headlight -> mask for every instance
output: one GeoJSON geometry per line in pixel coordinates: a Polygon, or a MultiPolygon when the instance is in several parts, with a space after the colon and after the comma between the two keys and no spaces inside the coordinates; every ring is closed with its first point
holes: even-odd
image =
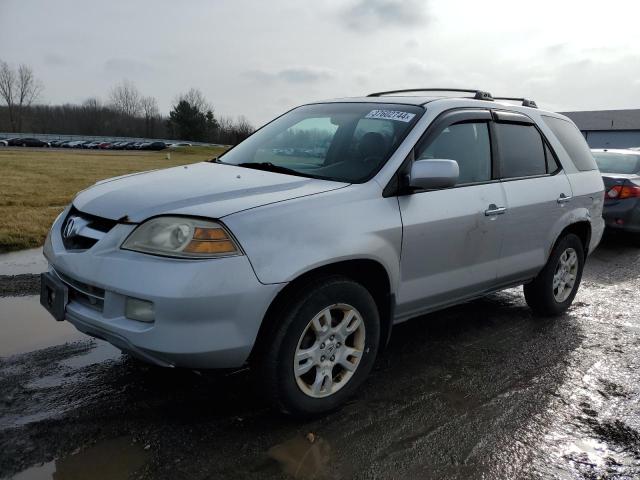
{"type": "Polygon", "coordinates": [[[141,252],[175,257],[198,258],[209,258],[241,254],[240,249],[223,226],[215,222],[192,218],[163,216],[151,219],[139,225],[125,241],[120,248],[141,252]]]}

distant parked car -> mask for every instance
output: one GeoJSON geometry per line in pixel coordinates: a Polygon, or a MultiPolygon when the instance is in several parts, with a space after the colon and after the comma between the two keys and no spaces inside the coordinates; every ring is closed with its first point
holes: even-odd
{"type": "Polygon", "coordinates": [[[180,142],[178,143],[174,143],[170,145],[170,148],[187,147],[193,146],[192,145],[192,144],[185,142],[180,142]]]}
{"type": "Polygon", "coordinates": [[[50,147],[49,143],[35,138],[15,138],[8,141],[9,146],[35,147],[50,147]]]}
{"type": "Polygon", "coordinates": [[[80,140],[76,140],[78,141],[69,141],[68,143],[64,144],[63,143],[63,147],[70,148],[81,148],[82,145],[86,143],[87,142],[80,140]]]}
{"type": "Polygon", "coordinates": [[[113,144],[110,142],[101,142],[98,146],[99,149],[106,149],[113,144]]]}
{"type": "Polygon", "coordinates": [[[0,140],[0,146],[4,147],[8,146],[8,140],[2,139],[4,140],[0,140]]]}
{"type": "Polygon", "coordinates": [[[640,234],[640,151],[629,149],[595,149],[591,150],[602,173],[605,188],[605,199],[603,213],[607,228],[626,231],[640,234]]]}
{"type": "Polygon", "coordinates": [[[153,150],[158,151],[167,148],[166,144],[163,142],[149,142],[144,144],[139,148],[142,150],[153,150]]]}

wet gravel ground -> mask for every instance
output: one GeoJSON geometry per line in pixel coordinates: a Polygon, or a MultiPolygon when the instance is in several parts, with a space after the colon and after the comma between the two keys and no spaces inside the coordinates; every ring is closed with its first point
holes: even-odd
{"type": "Polygon", "coordinates": [[[362,392],[340,411],[312,421],[294,421],[270,410],[252,387],[251,372],[206,374],[150,367],[111,351],[101,341],[85,340],[0,359],[0,477],[24,479],[54,478],[150,478],[187,479],[244,478],[505,478],[616,479],[640,477],[640,241],[623,237],[608,237],[588,261],[581,289],[570,312],[558,319],[535,319],[525,304],[519,288],[400,324],[362,392]]]}
{"type": "Polygon", "coordinates": [[[33,274],[18,274],[20,275],[0,276],[0,297],[11,297],[33,295],[39,294],[40,288],[40,280],[39,275],[33,274]]]}

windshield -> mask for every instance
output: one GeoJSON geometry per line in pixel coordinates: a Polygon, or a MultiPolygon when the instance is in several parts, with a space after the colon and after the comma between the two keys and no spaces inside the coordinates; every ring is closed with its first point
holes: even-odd
{"type": "Polygon", "coordinates": [[[423,107],[394,104],[358,103],[329,103],[299,107],[278,118],[223,155],[218,162],[303,176],[353,183],[361,183],[372,177],[385,163],[424,111],[423,107]]]}
{"type": "Polygon", "coordinates": [[[600,171],[609,173],[630,174],[640,172],[640,155],[608,152],[592,152],[600,171]]]}

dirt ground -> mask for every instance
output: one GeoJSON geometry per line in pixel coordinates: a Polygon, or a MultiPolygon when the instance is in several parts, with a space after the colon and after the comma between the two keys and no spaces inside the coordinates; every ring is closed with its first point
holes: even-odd
{"type": "MultiPolygon", "coordinates": [[[[413,320],[395,328],[392,340],[360,394],[340,411],[315,420],[295,421],[271,410],[252,387],[251,372],[206,373],[151,367],[138,363],[104,343],[68,334],[71,342],[51,341],[46,348],[21,347],[19,342],[8,342],[0,360],[0,477],[21,479],[120,478],[212,479],[221,478],[423,478],[427,479],[640,478],[640,242],[622,237],[608,237],[588,261],[581,289],[571,310],[559,319],[535,319],[525,304],[520,289],[508,290],[487,298],[413,320]]],[[[3,329],[19,315],[42,316],[49,330],[67,328],[40,313],[36,304],[37,277],[27,275],[0,279],[0,325],[3,329]],[[35,305],[32,311],[19,302],[35,305]]]]}

